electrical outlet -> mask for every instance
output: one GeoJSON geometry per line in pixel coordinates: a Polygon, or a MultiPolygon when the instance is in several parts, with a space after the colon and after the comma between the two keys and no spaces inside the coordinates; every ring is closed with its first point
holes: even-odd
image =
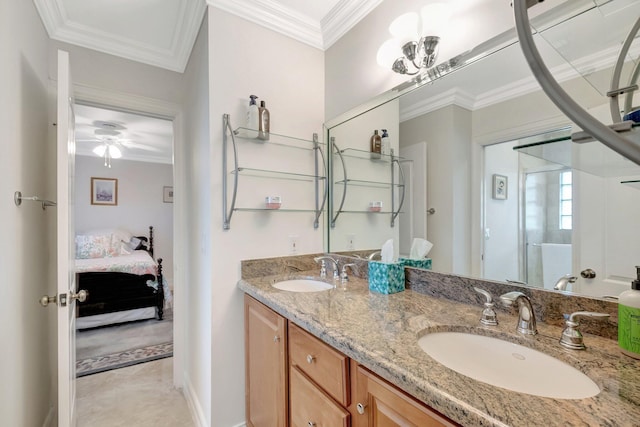
{"type": "Polygon", "coordinates": [[[299,236],[297,235],[289,235],[289,252],[292,256],[299,253],[299,236]]]}
{"type": "Polygon", "coordinates": [[[347,250],[355,250],[355,234],[347,234],[347,250]]]}

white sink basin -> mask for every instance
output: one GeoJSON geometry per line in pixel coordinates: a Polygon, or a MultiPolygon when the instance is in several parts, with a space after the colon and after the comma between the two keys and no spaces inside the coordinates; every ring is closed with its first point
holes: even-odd
{"type": "Polygon", "coordinates": [[[588,377],[580,371],[561,361],[538,351],[516,344],[495,338],[465,333],[451,332],[428,333],[419,339],[419,346],[430,356],[448,368],[479,381],[514,391],[538,396],[562,399],[581,399],[596,396],[600,391],[599,387],[588,377]]]}
{"type": "Polygon", "coordinates": [[[316,292],[328,290],[334,288],[334,286],[328,283],[321,281],[310,279],[293,279],[291,280],[287,280],[274,283],[272,286],[278,289],[293,292],[316,292]]]}

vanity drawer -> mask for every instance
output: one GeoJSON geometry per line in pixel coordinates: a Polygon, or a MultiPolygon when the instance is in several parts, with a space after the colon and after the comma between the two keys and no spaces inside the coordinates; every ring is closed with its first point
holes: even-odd
{"type": "Polygon", "coordinates": [[[299,367],[304,373],[339,403],[346,407],[350,405],[349,378],[349,362],[348,358],[294,324],[290,322],[289,335],[289,352],[291,365],[299,367]]]}
{"type": "Polygon", "coordinates": [[[331,397],[318,388],[298,367],[292,365],[290,368],[290,426],[337,427],[350,427],[350,413],[334,402],[331,397]]]}

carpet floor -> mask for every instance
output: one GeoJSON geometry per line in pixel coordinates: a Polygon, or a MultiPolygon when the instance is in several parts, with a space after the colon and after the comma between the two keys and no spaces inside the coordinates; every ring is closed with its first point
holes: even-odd
{"type": "Polygon", "coordinates": [[[79,377],[173,356],[173,320],[171,310],[167,310],[162,321],[152,319],[77,331],[76,336],[76,375],[79,377]]]}

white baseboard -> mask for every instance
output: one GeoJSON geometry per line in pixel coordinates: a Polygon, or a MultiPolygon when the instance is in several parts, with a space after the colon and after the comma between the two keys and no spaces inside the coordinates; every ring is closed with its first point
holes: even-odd
{"type": "Polygon", "coordinates": [[[238,424],[232,427],[247,427],[247,426],[246,422],[244,422],[239,424],[238,424]]]}
{"type": "Polygon", "coordinates": [[[196,427],[208,427],[207,420],[203,411],[200,403],[194,391],[191,383],[189,378],[185,376],[183,383],[184,384],[183,389],[184,396],[186,400],[196,427]]]}
{"type": "Polygon", "coordinates": [[[55,427],[57,423],[56,422],[56,409],[57,408],[52,405],[49,409],[47,416],[43,424],[43,427],[55,427]]]}

